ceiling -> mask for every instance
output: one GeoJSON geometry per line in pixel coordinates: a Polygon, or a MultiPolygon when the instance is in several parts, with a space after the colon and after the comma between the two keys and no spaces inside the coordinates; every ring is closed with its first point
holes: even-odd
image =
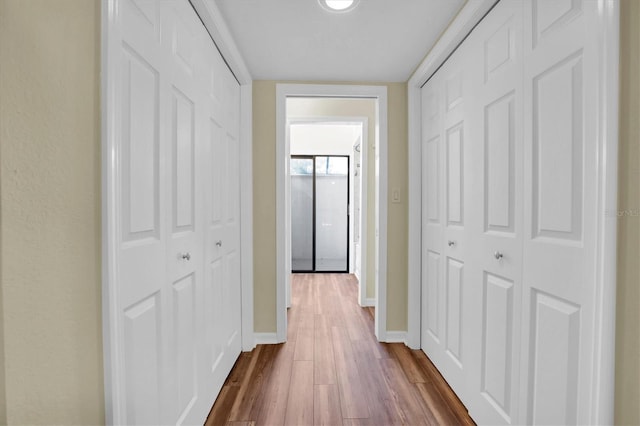
{"type": "Polygon", "coordinates": [[[258,80],[335,81],[406,82],[465,2],[465,0],[362,0],[355,9],[347,13],[331,13],[323,9],[317,0],[207,0],[216,3],[248,67],[253,79],[258,80]]]}

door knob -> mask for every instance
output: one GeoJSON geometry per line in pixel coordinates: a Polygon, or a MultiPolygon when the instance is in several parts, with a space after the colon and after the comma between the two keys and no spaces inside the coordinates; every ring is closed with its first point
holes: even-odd
{"type": "Polygon", "coordinates": [[[189,261],[191,258],[190,253],[186,252],[188,253],[182,253],[180,257],[184,260],[185,260],[189,261]]]}
{"type": "Polygon", "coordinates": [[[495,259],[497,260],[501,260],[503,258],[503,254],[501,252],[497,251],[494,254],[495,259]]]}
{"type": "Polygon", "coordinates": [[[219,240],[215,243],[217,247],[222,247],[222,240],[219,240]]]}
{"type": "Polygon", "coordinates": [[[455,246],[456,242],[452,240],[449,240],[448,242],[448,246],[451,247],[455,246]]]}

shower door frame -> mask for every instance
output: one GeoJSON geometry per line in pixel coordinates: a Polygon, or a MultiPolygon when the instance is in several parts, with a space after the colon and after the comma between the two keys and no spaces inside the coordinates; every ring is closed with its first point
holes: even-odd
{"type": "MultiPolygon", "coordinates": [[[[350,191],[351,178],[350,174],[351,168],[350,156],[342,154],[333,155],[315,154],[305,155],[302,154],[298,155],[291,155],[289,159],[311,159],[313,162],[312,185],[312,262],[312,266],[311,270],[299,270],[291,268],[291,273],[343,273],[348,274],[350,265],[350,227],[351,189],[350,191]],[[324,270],[320,271],[316,270],[316,206],[316,157],[334,157],[347,159],[347,183],[347,209],[346,252],[346,263],[345,270],[324,270]]],[[[294,176],[290,174],[290,179],[294,176]]]]}

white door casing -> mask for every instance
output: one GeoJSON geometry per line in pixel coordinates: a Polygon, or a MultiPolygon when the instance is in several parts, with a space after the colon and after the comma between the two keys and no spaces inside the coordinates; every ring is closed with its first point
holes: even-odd
{"type": "Polygon", "coordinates": [[[202,424],[240,349],[239,191],[238,181],[239,87],[218,53],[188,1],[110,0],[106,3],[105,47],[103,59],[107,69],[104,85],[106,112],[104,197],[106,201],[105,226],[106,278],[104,287],[105,379],[108,422],[120,424],[202,424]],[[225,248],[217,253],[225,271],[216,284],[204,258],[212,260],[210,245],[212,237],[205,234],[212,209],[222,203],[229,206],[223,224],[225,248]],[[214,201],[204,196],[211,188],[223,185],[234,190],[234,197],[214,201]],[[226,158],[215,157],[209,143],[229,145],[226,158]],[[226,182],[212,182],[210,172],[221,164],[226,164],[223,174],[226,182]],[[224,131],[212,136],[207,123],[215,119],[224,131]],[[216,108],[206,101],[213,93],[224,108],[216,108]],[[220,348],[216,356],[212,354],[213,340],[220,348]],[[227,307],[226,311],[212,308],[218,302],[227,307]],[[217,315],[211,328],[211,314],[217,315]]]}
{"type": "Polygon", "coordinates": [[[277,262],[276,279],[276,335],[268,337],[263,343],[278,343],[286,341],[287,319],[286,311],[287,303],[287,289],[290,284],[290,254],[289,157],[290,153],[288,131],[286,120],[286,97],[308,97],[369,98],[377,100],[376,114],[377,118],[375,139],[377,181],[375,202],[376,206],[376,227],[380,230],[376,235],[376,260],[377,270],[375,280],[376,284],[375,319],[375,334],[380,341],[387,341],[386,321],[387,221],[387,94],[385,86],[321,85],[289,84],[277,84],[276,89],[276,162],[276,193],[276,258],[277,262]]]}
{"type": "Polygon", "coordinates": [[[472,191],[471,203],[464,206],[466,227],[471,230],[466,262],[457,262],[461,275],[466,319],[461,322],[471,331],[460,333],[465,380],[460,380],[446,355],[451,318],[451,255],[444,255],[451,194],[451,146],[447,147],[446,119],[447,93],[455,73],[446,62],[422,90],[422,103],[416,107],[414,87],[410,87],[410,109],[422,111],[422,317],[422,346],[467,406],[472,416],[479,424],[559,424],[610,423],[613,419],[613,347],[615,306],[615,218],[606,212],[615,210],[617,147],[617,49],[618,5],[611,1],[538,1],[501,0],[448,61],[455,64],[458,52],[467,50],[466,71],[470,76],[473,93],[465,93],[466,115],[464,146],[471,159],[463,168],[465,189],[472,191]]]}

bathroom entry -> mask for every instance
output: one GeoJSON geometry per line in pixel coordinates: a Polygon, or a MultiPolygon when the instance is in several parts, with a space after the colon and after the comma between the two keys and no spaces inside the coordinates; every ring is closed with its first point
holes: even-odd
{"type": "Polygon", "coordinates": [[[291,234],[292,272],[349,272],[349,156],[296,155],[291,157],[290,167],[291,183],[291,234]]]}

